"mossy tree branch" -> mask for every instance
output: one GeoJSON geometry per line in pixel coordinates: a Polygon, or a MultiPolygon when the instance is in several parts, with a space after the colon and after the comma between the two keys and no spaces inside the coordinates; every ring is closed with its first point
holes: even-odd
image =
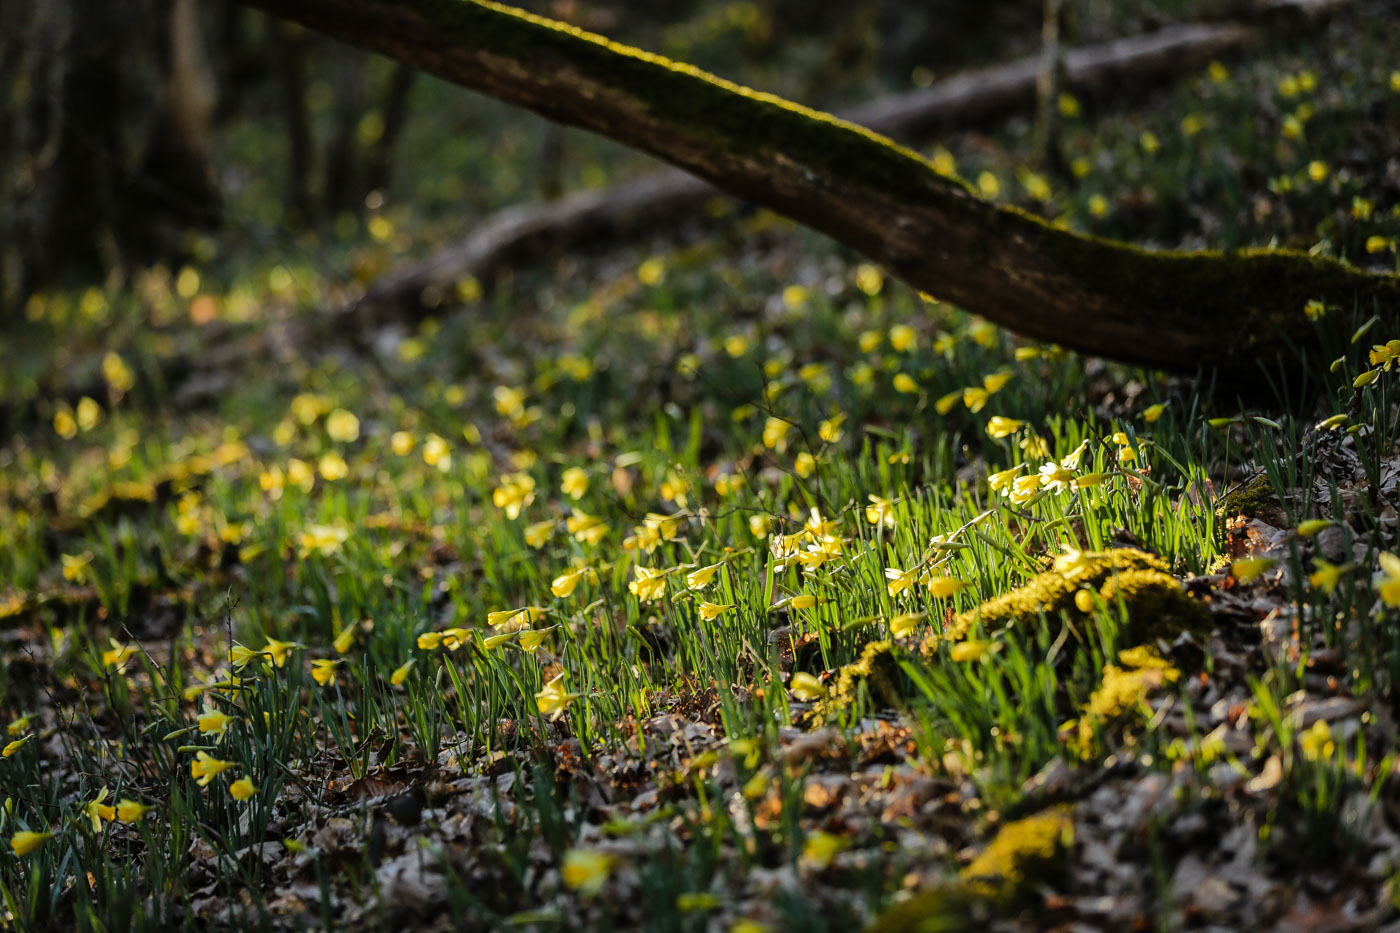
{"type": "Polygon", "coordinates": [[[648,152],[739,196],[819,230],[884,265],[910,284],[1029,337],[1125,361],[1182,369],[1204,364],[1231,366],[1291,343],[1309,345],[1315,334],[1302,309],[1311,298],[1347,307],[1380,303],[1392,314],[1400,305],[1400,278],[1366,273],[1329,259],[1286,251],[1243,251],[1229,254],[1153,252],[1060,230],[1024,212],[983,201],[959,181],[939,175],[917,154],[858,126],[575,28],[483,0],[242,0],[336,38],[379,52],[447,80],[648,152]]]}

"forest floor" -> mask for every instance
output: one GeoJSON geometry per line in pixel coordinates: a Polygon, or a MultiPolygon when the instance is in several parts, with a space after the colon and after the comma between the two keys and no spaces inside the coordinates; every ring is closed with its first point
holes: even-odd
{"type": "MultiPolygon", "coordinates": [[[[128,289],[38,295],[23,330],[0,349],[8,437],[0,449],[0,703],[9,728],[0,769],[0,924],[26,929],[267,928],[781,930],[1400,929],[1400,799],[1395,736],[1400,680],[1399,334],[1382,332],[1377,308],[1309,307],[1328,354],[1262,362],[1250,401],[1204,380],[1113,365],[1024,341],[924,295],[775,216],[730,207],[646,244],[599,247],[488,284],[458,281],[451,309],[422,322],[307,348],[278,337],[447,235],[406,198],[348,220],[333,241],[283,241],[145,274],[128,289]]],[[[1186,76],[1131,111],[1065,98],[1070,177],[1055,180],[1024,167],[1029,125],[945,139],[923,151],[982,191],[1082,229],[1161,246],[1293,245],[1393,268],[1400,227],[1400,23],[1340,17],[1319,34],[1186,76]]],[[[252,172],[231,213],[275,199],[252,172]]]]}

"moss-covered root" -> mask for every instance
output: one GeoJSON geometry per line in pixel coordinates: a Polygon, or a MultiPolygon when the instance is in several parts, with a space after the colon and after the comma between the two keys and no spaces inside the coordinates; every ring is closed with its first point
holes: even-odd
{"type": "Polygon", "coordinates": [[[925,644],[926,651],[936,648],[939,641],[962,640],[978,622],[987,630],[1029,625],[1041,616],[1054,617],[1064,613],[1081,620],[1091,618],[1100,606],[1122,606],[1127,641],[1139,643],[1162,637],[1172,637],[1184,630],[1201,631],[1207,626],[1208,612],[1169,572],[1164,560],[1139,550],[1126,548],[1100,552],[1071,552],[1057,558],[1052,569],[1033,578],[1022,586],[957,616],[947,627],[942,637],[925,644]]]}
{"type": "Polygon", "coordinates": [[[877,641],[867,645],[858,660],[843,667],[840,671],[835,685],[813,706],[809,719],[814,722],[827,721],[850,709],[858,700],[863,688],[871,701],[884,708],[898,708],[903,705],[902,676],[892,643],[888,641],[877,641]]]}
{"type": "Polygon", "coordinates": [[[974,929],[978,913],[1003,913],[1026,904],[1034,897],[1038,885],[1052,881],[1062,869],[1073,840],[1072,810],[1068,807],[1059,807],[1004,825],[978,857],[964,868],[956,882],[928,890],[885,911],[869,928],[869,933],[917,933],[974,929]]]}

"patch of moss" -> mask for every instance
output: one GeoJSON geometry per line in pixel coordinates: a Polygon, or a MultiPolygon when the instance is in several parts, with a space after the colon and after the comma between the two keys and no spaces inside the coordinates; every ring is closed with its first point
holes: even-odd
{"type": "MultiPolygon", "coordinates": [[[[1101,552],[1073,552],[1056,559],[1053,569],[1036,576],[1022,586],[957,616],[946,628],[941,640],[963,640],[977,623],[990,630],[1027,624],[1043,615],[1051,618],[1064,612],[1083,619],[1088,614],[1075,603],[1078,593],[1087,592],[1098,601],[1112,605],[1122,602],[1127,620],[1128,638],[1137,642],[1170,635],[1185,629],[1196,630],[1204,626],[1208,617],[1205,608],[1191,598],[1179,581],[1170,575],[1165,560],[1136,549],[1125,548],[1101,552]]],[[[932,639],[923,646],[927,652],[936,646],[939,639],[932,639]]]]}
{"type": "Polygon", "coordinates": [[[1181,672],[1149,646],[1141,646],[1119,652],[1119,665],[1105,665],[1100,686],[1094,691],[1084,709],[1084,716],[1065,726],[1075,733],[1068,744],[1082,758],[1093,757],[1096,735],[1101,734],[1103,727],[1145,710],[1145,700],[1153,691],[1179,680],[1181,672]]]}
{"type": "Polygon", "coordinates": [[[858,660],[841,668],[835,685],[812,707],[811,718],[817,721],[830,719],[853,706],[859,697],[862,685],[873,702],[885,707],[899,707],[903,705],[903,697],[900,688],[900,670],[892,642],[886,640],[868,643],[858,660]]]}
{"type": "Polygon", "coordinates": [[[1237,489],[1227,494],[1217,514],[1224,518],[1232,518],[1241,514],[1247,517],[1256,517],[1273,507],[1278,505],[1275,491],[1267,475],[1261,473],[1237,489]]]}
{"type": "Polygon", "coordinates": [[[1073,826],[1070,807],[1056,807],[1041,813],[1006,824],[979,856],[961,872],[958,885],[974,898],[986,901],[1000,908],[1007,908],[1024,901],[1034,885],[1048,880],[1061,863],[1073,840],[1073,826]]]}
{"type": "Polygon", "coordinates": [[[887,909],[867,929],[867,933],[940,933],[981,928],[977,915],[989,911],[1002,913],[1027,903],[1038,885],[1054,879],[1073,841],[1072,809],[1064,805],[1004,825],[979,856],[962,871],[956,881],[929,889],[887,909]]]}

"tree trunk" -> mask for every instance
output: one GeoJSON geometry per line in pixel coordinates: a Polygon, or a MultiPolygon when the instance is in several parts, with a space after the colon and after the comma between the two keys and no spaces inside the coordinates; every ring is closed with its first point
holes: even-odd
{"type": "Polygon", "coordinates": [[[1190,369],[1202,364],[1236,365],[1245,356],[1276,352],[1289,343],[1311,345],[1315,331],[1302,310],[1309,299],[1368,310],[1379,300],[1400,306],[1400,278],[1366,273],[1329,259],[1285,251],[1244,251],[1232,254],[1155,252],[1063,231],[1020,211],[981,201],[963,182],[941,176],[920,156],[864,129],[769,95],[748,90],[695,69],[527,13],[471,0],[243,0],[258,7],[564,123],[581,126],[662,158],[726,190],[819,230],[882,264],[909,283],[1034,339],[1051,341],[1079,351],[1150,365],[1190,369]]]}

